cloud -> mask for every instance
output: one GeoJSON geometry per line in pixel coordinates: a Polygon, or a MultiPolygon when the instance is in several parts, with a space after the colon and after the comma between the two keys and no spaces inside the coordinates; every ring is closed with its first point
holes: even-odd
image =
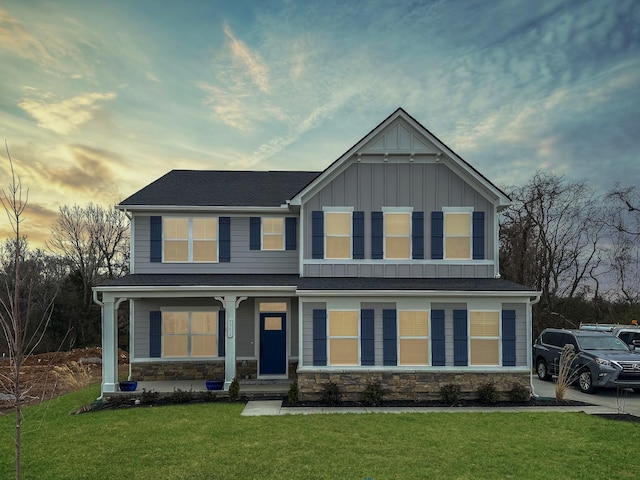
{"type": "Polygon", "coordinates": [[[45,65],[51,63],[52,59],[44,44],[35,37],[13,17],[0,8],[0,49],[5,49],[19,56],[36,62],[45,65]]]}
{"type": "Polygon", "coordinates": [[[53,101],[53,94],[49,94],[43,95],[38,98],[31,98],[25,99],[18,104],[21,108],[38,121],[38,125],[43,128],[53,131],[60,134],[66,135],[76,130],[83,124],[92,119],[96,114],[100,107],[99,103],[104,101],[113,100],[117,95],[113,93],[85,93],[71,98],[59,101],[53,101]]]}
{"type": "Polygon", "coordinates": [[[227,38],[232,57],[233,63],[244,67],[245,73],[254,84],[258,87],[261,92],[269,93],[269,69],[258,53],[252,50],[243,42],[237,39],[228,24],[224,24],[224,31],[227,38]]]}

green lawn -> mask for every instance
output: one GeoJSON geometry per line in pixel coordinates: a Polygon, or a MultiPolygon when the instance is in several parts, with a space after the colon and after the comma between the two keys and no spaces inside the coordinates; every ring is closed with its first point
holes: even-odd
{"type": "MultiPolygon", "coordinates": [[[[240,417],[243,405],[221,403],[111,410],[75,415],[69,413],[98,396],[97,388],[93,387],[28,409],[25,415],[23,449],[23,479],[95,479],[114,478],[147,479],[366,479],[424,479],[569,478],[592,479],[636,478],[638,467],[631,454],[640,441],[640,424],[616,422],[577,413],[518,413],[350,414],[266,417],[240,417]]],[[[0,417],[0,479],[13,478],[13,417],[0,417]]]]}

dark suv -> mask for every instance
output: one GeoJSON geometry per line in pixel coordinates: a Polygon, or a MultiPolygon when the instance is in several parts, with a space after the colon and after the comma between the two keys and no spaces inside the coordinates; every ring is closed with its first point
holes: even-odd
{"type": "Polygon", "coordinates": [[[533,357],[538,377],[542,380],[550,380],[552,375],[557,375],[560,358],[564,346],[568,344],[573,346],[578,355],[573,365],[578,373],[577,386],[582,392],[592,393],[598,388],[632,388],[636,393],[640,393],[640,355],[630,350],[626,343],[610,333],[586,330],[570,330],[549,328],[544,330],[536,340],[533,349],[533,357]]]}

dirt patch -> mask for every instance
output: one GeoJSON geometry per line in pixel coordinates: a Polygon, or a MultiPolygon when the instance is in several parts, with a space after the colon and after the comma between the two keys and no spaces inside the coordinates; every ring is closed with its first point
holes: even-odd
{"type": "MultiPolygon", "coordinates": [[[[83,376],[83,381],[90,383],[96,383],[101,381],[102,357],[102,351],[100,347],[88,347],[64,352],[52,352],[29,356],[24,363],[21,373],[21,388],[24,393],[23,398],[27,405],[50,399],[73,390],[73,386],[63,379],[56,371],[75,372],[83,376]]],[[[8,383],[6,378],[12,379],[14,370],[8,359],[0,360],[0,377],[5,385],[0,385],[0,412],[5,412],[13,407],[14,401],[13,388],[8,383]]],[[[128,363],[128,353],[120,349],[118,356],[120,368],[126,370],[128,363]]]]}

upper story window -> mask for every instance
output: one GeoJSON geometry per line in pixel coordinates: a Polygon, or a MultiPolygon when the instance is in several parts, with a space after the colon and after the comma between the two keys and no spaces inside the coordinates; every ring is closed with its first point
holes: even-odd
{"type": "Polygon", "coordinates": [[[471,258],[472,252],[471,250],[472,218],[471,212],[445,212],[444,217],[444,253],[445,259],[457,259],[466,260],[471,258]]]}
{"type": "Polygon", "coordinates": [[[392,211],[384,211],[384,235],[385,239],[384,248],[384,259],[411,259],[411,211],[400,212],[392,211]]]}
{"type": "Polygon", "coordinates": [[[163,217],[162,225],[163,231],[163,261],[168,262],[218,262],[218,217],[163,217]]]}
{"type": "Polygon", "coordinates": [[[262,217],[262,250],[285,250],[285,224],[284,217],[262,217]]]}
{"type": "Polygon", "coordinates": [[[338,212],[328,211],[324,213],[325,225],[325,258],[330,259],[348,259],[352,258],[352,212],[338,212]]]}

